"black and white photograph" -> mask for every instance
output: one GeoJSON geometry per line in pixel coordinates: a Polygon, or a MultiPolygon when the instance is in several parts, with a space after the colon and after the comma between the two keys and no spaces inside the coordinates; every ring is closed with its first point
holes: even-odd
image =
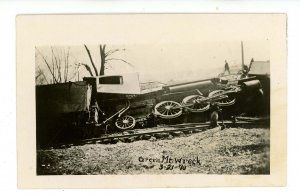
{"type": "Polygon", "coordinates": [[[254,42],[205,42],[197,44],[142,45],[111,45],[107,43],[97,45],[67,46],[36,46],[36,71],[37,175],[66,175],[141,174],[266,174],[270,174],[270,137],[270,64],[268,39],[254,42]]]}
{"type": "MultiPolygon", "coordinates": [[[[23,105],[32,109],[24,119],[30,118],[31,125],[26,127],[19,136],[20,140],[33,136],[29,142],[30,156],[25,158],[32,165],[23,178],[30,173],[37,181],[68,176],[75,179],[77,175],[88,177],[96,176],[102,179],[135,178],[137,184],[131,184],[130,187],[139,187],[138,179],[143,177],[143,185],[153,182],[148,177],[162,179],[160,187],[177,185],[165,183],[171,178],[181,181],[183,177],[187,177],[186,185],[198,176],[209,179],[207,185],[213,185],[216,177],[216,185],[225,184],[240,186],[236,177],[248,179],[251,185],[274,184],[276,179],[280,183],[284,181],[272,176],[284,175],[284,167],[279,166],[275,173],[273,167],[284,162],[284,149],[273,148],[274,142],[284,146],[286,130],[273,126],[282,117],[285,105],[276,98],[285,99],[275,90],[284,88],[285,52],[285,15],[281,14],[105,14],[104,15],[20,16],[17,22],[22,29],[38,28],[33,36],[27,31],[19,31],[19,63],[28,62],[32,76],[27,80],[23,80],[29,87],[30,101],[23,105]],[[231,184],[221,176],[236,179],[231,184]],[[280,67],[281,73],[274,71],[273,67],[280,67]],[[25,48],[31,49],[26,52],[32,56],[25,56],[25,48]]],[[[203,186],[202,181],[195,180],[193,186],[203,186]]],[[[126,187],[119,184],[111,184],[107,187],[126,187]]]]}

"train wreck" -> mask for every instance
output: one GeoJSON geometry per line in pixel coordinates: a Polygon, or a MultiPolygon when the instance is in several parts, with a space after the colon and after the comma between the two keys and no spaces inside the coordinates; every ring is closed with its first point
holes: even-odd
{"type": "Polygon", "coordinates": [[[120,134],[120,138],[126,138],[127,133],[132,131],[134,137],[148,137],[146,133],[140,134],[131,130],[157,126],[190,123],[197,123],[211,127],[221,125],[224,129],[227,121],[236,122],[239,116],[256,117],[268,117],[270,113],[270,83],[269,62],[259,62],[251,61],[248,71],[225,75],[219,75],[218,77],[170,85],[165,85],[159,88],[141,89],[138,73],[133,73],[118,75],[109,75],[83,78],[84,81],[36,86],[36,114],[37,148],[43,148],[63,143],[73,143],[77,141],[87,141],[96,140],[110,142],[117,142],[116,137],[112,137],[111,134],[120,134]],[[106,135],[106,140],[101,138],[106,135]]]}

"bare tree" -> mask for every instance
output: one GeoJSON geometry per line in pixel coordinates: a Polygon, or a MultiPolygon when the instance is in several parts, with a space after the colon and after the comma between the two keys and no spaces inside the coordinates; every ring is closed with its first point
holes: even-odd
{"type": "MultiPolygon", "coordinates": [[[[84,45],[85,49],[86,50],[90,61],[95,74],[95,76],[100,76],[105,74],[105,72],[106,66],[109,61],[121,61],[133,67],[132,64],[131,64],[123,59],[115,58],[111,57],[113,54],[122,50],[125,51],[125,49],[122,49],[106,50],[106,44],[102,45],[100,43],[99,47],[100,51],[100,62],[99,73],[91,55],[90,51],[86,45],[84,45]]],[[[83,65],[87,71],[88,71],[91,76],[94,76],[90,67],[88,64],[84,64],[82,63],[79,65],[83,65]]]]}
{"type": "Polygon", "coordinates": [[[98,76],[97,68],[96,67],[93,60],[90,52],[87,46],[85,45],[84,45],[87,52],[90,60],[93,68],[94,68],[95,75],[98,76]]]}
{"type": "Polygon", "coordinates": [[[44,73],[40,68],[39,66],[36,66],[36,70],[35,77],[36,84],[49,84],[48,80],[47,79],[47,78],[44,73]]]}
{"type": "Polygon", "coordinates": [[[50,46],[50,57],[44,54],[36,47],[36,57],[39,57],[38,56],[42,58],[42,60],[46,66],[46,70],[42,70],[39,65],[38,67],[37,65],[36,78],[37,79],[42,76],[48,84],[48,80],[53,83],[58,83],[67,82],[69,79],[69,71],[70,65],[69,61],[70,53],[70,47],[66,48],[59,48],[50,46]],[[51,77],[52,78],[47,78],[45,72],[49,72],[51,77]]]}
{"type": "Polygon", "coordinates": [[[84,68],[88,71],[91,76],[94,76],[92,71],[90,67],[89,66],[89,65],[82,63],[79,63],[75,65],[78,65],[78,68],[80,66],[84,66],[84,68]]]}
{"type": "Polygon", "coordinates": [[[103,47],[102,45],[99,46],[100,50],[101,65],[100,66],[100,73],[98,74],[102,75],[106,74],[104,73],[105,71],[104,72],[105,68],[106,58],[108,54],[108,53],[105,52],[106,45],[104,43],[103,47]]]}
{"type": "Polygon", "coordinates": [[[66,83],[68,80],[69,63],[70,48],[68,48],[67,54],[64,49],[64,60],[65,58],[64,65],[64,78],[66,83]]]}

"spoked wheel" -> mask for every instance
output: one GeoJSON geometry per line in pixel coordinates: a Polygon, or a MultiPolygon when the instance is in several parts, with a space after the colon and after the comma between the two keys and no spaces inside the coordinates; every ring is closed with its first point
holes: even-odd
{"type": "Polygon", "coordinates": [[[197,95],[192,95],[185,97],[182,102],[183,107],[184,106],[192,112],[202,112],[207,111],[210,107],[209,103],[199,103],[204,97],[205,96],[197,95]]]}
{"type": "Polygon", "coordinates": [[[131,129],[135,126],[136,122],[136,121],[132,116],[126,115],[124,116],[122,116],[117,119],[115,123],[116,127],[119,129],[124,130],[131,129]]]}
{"type": "Polygon", "coordinates": [[[175,118],[181,115],[182,113],[182,106],[178,103],[174,101],[164,101],[157,104],[154,109],[155,113],[155,114],[164,119],[170,119],[175,118]]]}
{"type": "MultiPolygon", "coordinates": [[[[229,94],[227,94],[226,97],[215,102],[218,103],[219,106],[229,106],[233,105],[236,101],[236,99],[233,93],[229,94]]],[[[209,93],[208,97],[210,97],[220,95],[225,92],[223,91],[225,90],[214,90],[216,91],[211,91],[213,92],[209,93]]]]}

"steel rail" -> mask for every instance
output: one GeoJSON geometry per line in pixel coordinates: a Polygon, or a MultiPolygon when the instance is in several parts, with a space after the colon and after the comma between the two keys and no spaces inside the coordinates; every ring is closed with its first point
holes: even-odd
{"type": "MultiPolygon", "coordinates": [[[[213,128],[215,128],[210,125],[210,121],[205,123],[187,123],[174,125],[170,125],[158,127],[159,130],[151,131],[143,131],[143,129],[139,130],[137,130],[141,132],[126,134],[122,134],[106,136],[92,138],[75,141],[72,143],[62,143],[55,146],[59,147],[60,146],[61,148],[70,146],[74,144],[75,145],[81,145],[94,143],[98,142],[104,144],[105,140],[108,143],[113,143],[114,138],[115,140],[122,139],[122,138],[127,139],[132,138],[133,140],[128,142],[132,142],[138,139],[139,136],[143,136],[145,135],[157,137],[160,139],[165,137],[167,136],[161,136],[163,135],[159,136],[155,134],[167,133],[172,135],[172,132],[180,132],[185,135],[187,131],[193,131],[187,133],[190,134],[197,130],[197,133],[202,132],[208,129],[213,128]]],[[[227,128],[232,127],[240,127],[252,125],[256,126],[265,125],[263,126],[269,125],[268,123],[270,119],[268,118],[262,118],[262,119],[247,121],[241,121],[233,122],[229,121],[225,122],[220,122],[220,121],[217,123],[227,128]]],[[[144,138],[139,138],[139,139],[143,139],[144,138]]]]}
{"type": "Polygon", "coordinates": [[[81,140],[82,142],[86,142],[102,140],[109,139],[122,138],[126,138],[138,136],[147,135],[151,135],[161,133],[166,133],[180,131],[187,131],[193,129],[201,128],[201,129],[205,128],[209,128],[212,126],[208,125],[203,125],[201,126],[195,126],[182,128],[166,130],[165,129],[163,130],[156,131],[144,132],[129,134],[121,135],[109,136],[105,137],[93,138],[89,139],[81,140]]]}

